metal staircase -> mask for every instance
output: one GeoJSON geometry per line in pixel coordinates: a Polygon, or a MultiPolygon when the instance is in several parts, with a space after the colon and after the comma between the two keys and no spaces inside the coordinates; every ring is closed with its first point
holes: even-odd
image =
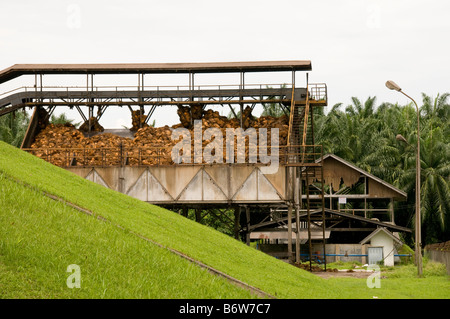
{"type": "MultiPolygon", "coordinates": [[[[312,268],[312,247],[311,232],[312,224],[322,227],[323,238],[323,253],[325,258],[325,227],[324,194],[323,169],[321,158],[323,157],[321,145],[314,145],[314,134],[313,105],[323,103],[321,99],[322,95],[314,95],[311,99],[310,92],[310,87],[307,83],[306,96],[305,100],[296,101],[293,87],[289,122],[287,167],[294,167],[294,171],[290,171],[293,183],[299,182],[300,185],[293,187],[294,191],[292,198],[294,207],[296,208],[297,221],[300,221],[298,215],[300,211],[306,212],[308,233],[308,237],[310,268],[312,268]],[[310,210],[322,209],[322,215],[311,217],[310,210]],[[311,195],[320,195],[318,196],[309,196],[311,195]],[[295,194],[298,190],[299,194],[295,194]]],[[[317,85],[314,85],[314,93],[321,92],[317,85]]],[[[295,232],[300,232],[298,227],[295,232]]],[[[325,88],[325,100],[326,98],[326,86],[325,88]]],[[[297,262],[300,260],[297,255],[297,262]]],[[[326,260],[324,257],[326,269],[326,260]]],[[[299,248],[296,249],[298,254],[299,248]]]]}

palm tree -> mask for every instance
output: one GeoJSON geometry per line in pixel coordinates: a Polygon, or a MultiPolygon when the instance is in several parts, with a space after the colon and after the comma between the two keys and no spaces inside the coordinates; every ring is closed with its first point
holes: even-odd
{"type": "Polygon", "coordinates": [[[434,100],[429,96],[424,93],[422,93],[423,104],[421,108],[421,113],[425,120],[434,119],[444,119],[449,117],[450,113],[450,104],[446,101],[450,95],[450,93],[445,93],[441,95],[439,93],[434,100]]]}
{"type": "MultiPolygon", "coordinates": [[[[333,153],[351,162],[403,190],[408,193],[408,201],[396,204],[396,222],[409,227],[414,227],[415,174],[416,172],[415,159],[417,140],[417,132],[416,127],[417,115],[415,107],[410,104],[403,106],[396,104],[384,103],[375,108],[376,97],[369,97],[363,104],[358,98],[352,97],[352,104],[347,106],[343,112],[341,103],[334,105],[328,114],[320,117],[315,122],[316,143],[323,145],[324,153],[333,153]],[[401,143],[395,138],[398,133],[406,138],[408,144],[401,143]]],[[[450,193],[449,189],[450,171],[450,156],[449,152],[450,135],[448,94],[439,95],[434,99],[424,94],[421,112],[421,207],[423,226],[423,242],[428,243],[450,239],[450,193]]]]}
{"type": "Polygon", "coordinates": [[[377,146],[372,153],[365,156],[366,164],[370,166],[370,172],[397,187],[401,188],[401,184],[399,180],[403,172],[404,166],[402,163],[402,155],[404,152],[404,145],[397,142],[395,137],[398,134],[409,137],[415,136],[416,132],[410,129],[415,126],[416,116],[415,108],[410,105],[404,106],[400,106],[397,104],[384,103],[379,106],[374,114],[376,121],[376,130],[378,137],[378,142],[377,146]]]}
{"type": "Polygon", "coordinates": [[[422,94],[423,105],[420,110],[423,120],[422,128],[425,135],[424,141],[420,151],[424,148],[425,156],[421,156],[422,170],[421,177],[423,180],[421,187],[422,195],[425,201],[422,206],[424,225],[429,226],[433,223],[437,226],[427,232],[430,242],[436,242],[441,236],[435,236],[441,231],[443,235],[450,230],[450,193],[449,189],[450,181],[450,124],[449,126],[450,105],[447,101],[450,94],[445,93],[433,99],[425,94],[422,94]]]}
{"type": "MultiPolygon", "coordinates": [[[[443,236],[448,237],[448,232],[450,229],[450,194],[450,149],[448,144],[444,143],[443,129],[438,127],[421,139],[421,208],[423,233],[424,243],[433,243],[442,240],[443,236]]],[[[401,183],[404,189],[413,197],[415,185],[416,172],[415,161],[415,153],[416,137],[412,135],[409,139],[409,146],[405,147],[404,162],[404,173],[401,179],[401,183]]]]}
{"type": "Polygon", "coordinates": [[[351,156],[351,148],[349,148],[346,139],[345,134],[342,134],[342,131],[345,126],[346,114],[340,110],[342,103],[335,104],[327,115],[315,120],[315,143],[323,145],[323,153],[333,153],[345,159],[349,159],[351,156]]]}
{"type": "Polygon", "coordinates": [[[27,113],[23,112],[15,112],[0,116],[0,140],[10,144],[17,147],[20,147],[26,132],[28,125],[29,121],[29,117],[27,113]]]}
{"type": "Polygon", "coordinates": [[[81,122],[73,124],[74,119],[69,119],[65,113],[61,113],[61,114],[57,116],[53,115],[51,116],[50,123],[53,124],[63,124],[63,125],[67,124],[71,124],[77,127],[81,124],[81,122]]]}
{"type": "MultiPolygon", "coordinates": [[[[287,107],[283,107],[280,103],[262,103],[263,109],[264,109],[261,115],[261,116],[265,116],[280,117],[285,115],[289,116],[291,110],[287,107]]],[[[270,100],[279,98],[281,97],[271,96],[270,96],[266,99],[270,100]]],[[[282,89],[286,88],[286,83],[281,86],[282,89]]],[[[272,87],[267,86],[266,89],[271,89],[272,87]]]]}
{"type": "Polygon", "coordinates": [[[376,97],[369,97],[363,105],[358,98],[354,97],[352,99],[353,104],[347,106],[344,112],[340,110],[342,103],[334,105],[332,109],[325,118],[322,118],[316,130],[316,139],[318,144],[322,144],[325,152],[333,153],[359,166],[363,169],[371,170],[366,158],[375,151],[381,137],[378,131],[377,120],[374,115],[376,97]]]}
{"type": "Polygon", "coordinates": [[[423,118],[427,123],[426,127],[432,131],[434,127],[439,126],[444,128],[444,137],[448,144],[450,141],[450,125],[448,125],[448,122],[450,114],[450,104],[446,101],[450,95],[450,93],[438,94],[434,101],[433,98],[422,93],[423,104],[420,111],[423,118]]]}
{"type": "Polygon", "coordinates": [[[362,104],[358,98],[352,96],[352,100],[353,104],[347,106],[346,111],[347,113],[360,119],[365,119],[370,117],[373,115],[375,107],[376,97],[369,97],[363,105],[362,104]]]}
{"type": "Polygon", "coordinates": [[[280,117],[285,115],[289,116],[290,110],[287,109],[282,106],[278,103],[264,103],[263,106],[264,109],[261,115],[262,116],[280,117]]]}

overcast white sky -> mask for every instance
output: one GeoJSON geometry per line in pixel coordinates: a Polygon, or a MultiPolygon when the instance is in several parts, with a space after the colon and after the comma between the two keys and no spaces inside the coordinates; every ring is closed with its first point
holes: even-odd
{"type": "MultiPolygon", "coordinates": [[[[449,38],[450,34],[450,1],[388,0],[374,1],[352,0],[343,1],[329,0],[304,1],[272,0],[184,1],[180,0],[148,1],[139,0],[87,1],[76,0],[64,1],[0,0],[0,70],[19,63],[55,63],[212,62],[270,60],[311,60],[313,68],[309,74],[310,82],[324,82],[328,85],[329,108],[336,103],[350,104],[352,95],[364,100],[371,96],[377,96],[379,102],[398,102],[404,104],[409,101],[402,95],[387,89],[384,84],[389,79],[393,80],[420,103],[422,92],[435,97],[438,93],[450,92],[449,38]]],[[[121,112],[106,112],[102,124],[106,127],[117,127],[130,121],[126,109],[121,112]]],[[[161,110],[156,115],[157,126],[178,122],[174,110],[170,112],[161,110]]],[[[290,75],[281,74],[266,78],[251,78],[245,82],[277,83],[290,82],[290,75]]],[[[28,85],[30,80],[25,77],[0,86],[0,93],[14,86],[28,85]]],[[[67,84],[70,80],[45,76],[44,85],[67,84]]],[[[118,79],[118,84],[133,82],[135,78],[118,79]]],[[[304,73],[297,72],[297,82],[304,83],[304,73]]],[[[158,79],[150,79],[146,84],[159,85],[158,79]]],[[[69,113],[79,120],[76,113],[69,113]]],[[[231,77],[225,81],[234,82],[231,77]]]]}

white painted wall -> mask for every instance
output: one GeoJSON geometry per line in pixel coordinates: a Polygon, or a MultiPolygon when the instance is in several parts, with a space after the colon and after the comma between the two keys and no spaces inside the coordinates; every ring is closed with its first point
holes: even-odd
{"type": "Polygon", "coordinates": [[[374,247],[383,247],[383,251],[384,265],[387,266],[394,266],[394,240],[384,232],[380,231],[371,238],[371,246],[374,247]]]}

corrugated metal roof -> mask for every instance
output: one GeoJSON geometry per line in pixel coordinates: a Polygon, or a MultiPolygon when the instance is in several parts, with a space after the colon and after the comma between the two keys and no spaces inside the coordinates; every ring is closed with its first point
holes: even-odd
{"type": "Polygon", "coordinates": [[[238,62],[217,62],[195,63],[120,63],[98,64],[16,64],[6,69],[0,71],[0,84],[17,77],[26,74],[135,74],[142,73],[146,74],[167,73],[214,73],[237,72],[262,72],[285,71],[307,71],[312,69],[311,61],[307,60],[296,60],[292,61],[260,61],[238,62]]]}
{"type": "MultiPolygon", "coordinates": [[[[345,218],[357,220],[362,222],[371,224],[376,225],[379,227],[383,227],[394,231],[405,232],[411,232],[413,231],[409,228],[393,224],[386,222],[382,222],[378,220],[373,219],[347,213],[340,211],[334,210],[328,209],[330,208],[325,208],[324,210],[326,214],[332,214],[340,216],[345,218]]],[[[280,222],[289,220],[285,217],[283,218],[269,221],[258,224],[258,227],[252,229],[258,229],[264,227],[275,226],[279,225],[280,222]]],[[[322,214],[322,209],[318,208],[320,209],[312,210],[310,212],[311,215],[318,214],[322,214]]],[[[303,217],[307,216],[307,212],[301,212],[298,217],[303,217]]],[[[294,221],[295,216],[291,217],[294,221]]]]}
{"type": "Polygon", "coordinates": [[[393,233],[390,232],[390,231],[383,227],[379,227],[360,242],[360,244],[365,244],[374,237],[374,236],[380,232],[383,232],[393,239],[396,242],[401,245],[404,243],[399,239],[400,238],[395,237],[393,233]]]}

